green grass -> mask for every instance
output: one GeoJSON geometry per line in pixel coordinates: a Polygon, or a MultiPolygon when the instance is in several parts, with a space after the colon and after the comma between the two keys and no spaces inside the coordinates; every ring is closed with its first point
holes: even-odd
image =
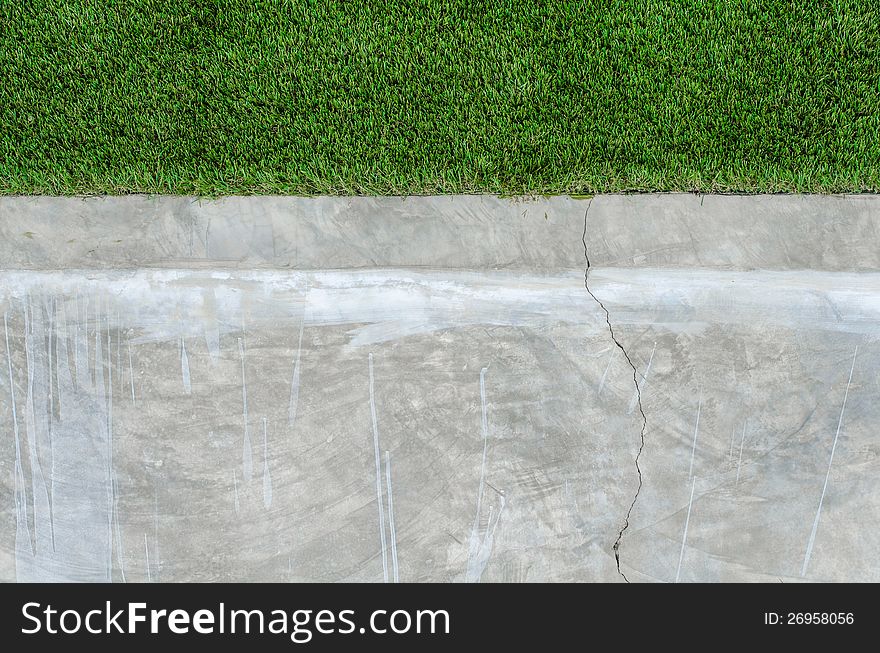
{"type": "Polygon", "coordinates": [[[635,190],[856,192],[880,189],[880,14],[876,0],[634,1],[502,0],[342,1],[184,0],[0,0],[0,194],[187,193],[214,195],[235,193],[374,194],[489,192],[507,194],[587,193],[635,190]]]}

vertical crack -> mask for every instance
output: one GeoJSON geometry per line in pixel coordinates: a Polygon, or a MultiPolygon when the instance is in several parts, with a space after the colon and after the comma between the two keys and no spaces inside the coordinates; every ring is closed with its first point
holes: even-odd
{"type": "Polygon", "coordinates": [[[637,501],[643,485],[642,471],[640,465],[640,458],[644,449],[647,426],[647,418],[643,409],[637,369],[631,359],[627,351],[615,335],[609,312],[603,303],[591,290],[589,284],[589,277],[591,266],[586,239],[589,212],[592,205],[592,198],[584,215],[584,226],[582,238],[585,262],[584,286],[586,291],[604,312],[606,323],[612,340],[623,354],[632,372],[637,399],[637,403],[642,422],[639,447],[634,461],[638,477],[638,484],[632,501],[625,515],[624,520],[613,546],[613,550],[618,573],[627,583],[631,582],[621,570],[619,549],[625,532],[629,527],[631,514],[637,501]]]}

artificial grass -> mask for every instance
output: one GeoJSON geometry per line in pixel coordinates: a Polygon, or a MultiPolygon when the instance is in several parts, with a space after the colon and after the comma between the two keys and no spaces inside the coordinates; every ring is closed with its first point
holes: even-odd
{"type": "Polygon", "coordinates": [[[13,0],[0,3],[0,194],[179,193],[209,195],[264,193],[420,194],[425,193],[577,194],[633,190],[858,192],[880,190],[880,17],[875,0],[638,1],[436,0],[409,1],[203,0],[13,0]]]}

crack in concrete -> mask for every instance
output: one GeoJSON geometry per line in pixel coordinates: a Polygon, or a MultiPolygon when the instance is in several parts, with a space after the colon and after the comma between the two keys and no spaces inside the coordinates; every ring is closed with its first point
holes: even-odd
{"type": "Polygon", "coordinates": [[[610,336],[616,346],[620,349],[632,371],[637,398],[637,403],[642,419],[642,427],[640,433],[640,443],[638,451],[635,457],[635,465],[638,477],[638,484],[632,501],[625,515],[623,524],[617,535],[613,548],[618,573],[627,583],[631,582],[621,570],[619,549],[625,532],[629,527],[631,514],[639,497],[643,484],[642,471],[640,465],[640,458],[644,449],[647,426],[647,418],[642,406],[641,392],[638,381],[638,372],[627,351],[615,335],[609,312],[602,301],[594,294],[589,285],[589,274],[592,266],[590,261],[586,239],[589,212],[592,205],[592,198],[585,213],[582,240],[586,265],[585,264],[584,286],[586,291],[600,307],[604,313],[610,336]]]}

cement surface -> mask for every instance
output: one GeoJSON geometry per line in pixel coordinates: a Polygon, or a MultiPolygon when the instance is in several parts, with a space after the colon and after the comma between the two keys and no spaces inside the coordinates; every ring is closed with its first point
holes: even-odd
{"type": "Polygon", "coordinates": [[[477,197],[401,198],[111,198],[107,199],[9,198],[0,200],[0,309],[4,316],[0,382],[0,515],[0,580],[181,581],[878,581],[880,573],[874,554],[880,545],[880,407],[880,197],[651,195],[523,200],[477,197]],[[591,267],[585,289],[585,244],[591,267]]]}

